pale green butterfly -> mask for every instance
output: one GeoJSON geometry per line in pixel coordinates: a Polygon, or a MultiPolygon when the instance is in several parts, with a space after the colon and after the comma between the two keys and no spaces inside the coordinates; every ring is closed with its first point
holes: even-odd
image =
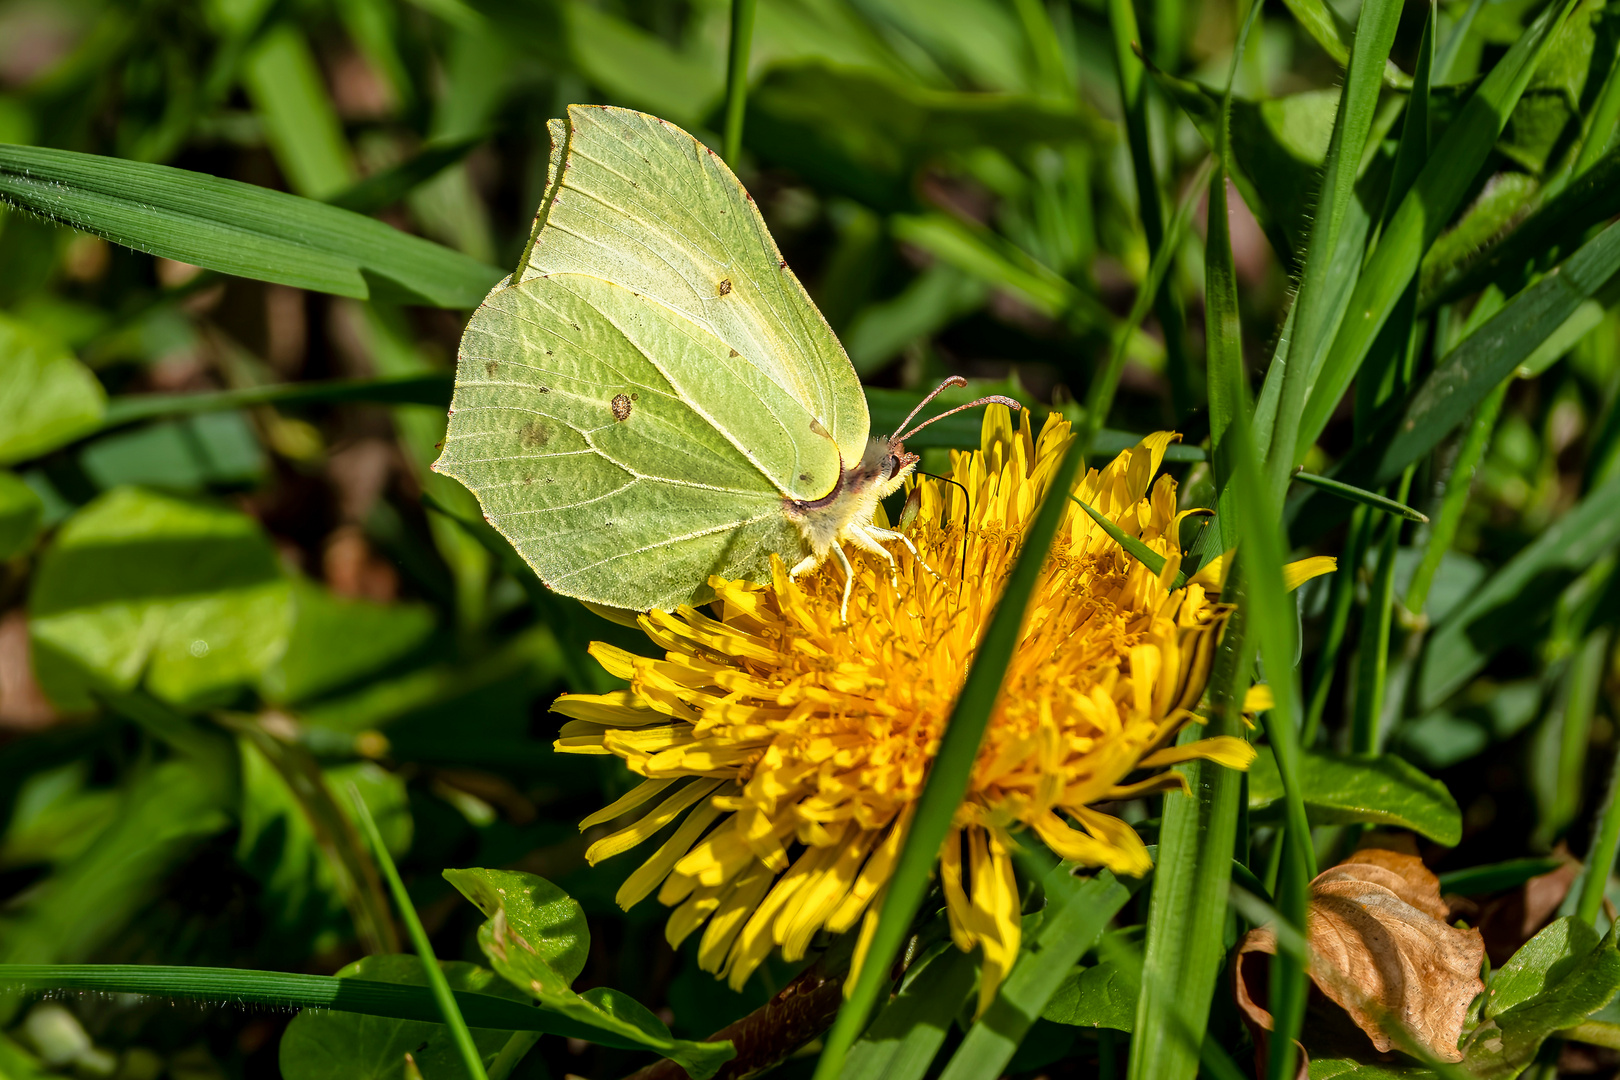
{"type": "Polygon", "coordinates": [[[881,543],[910,540],[873,522],[877,501],[898,489],[919,458],[902,447],[913,431],[868,440],[869,415],[858,377],[832,331],[782,257],[751,197],[719,157],[686,132],[654,116],[614,107],[570,106],[567,121],[550,121],[552,149],[546,190],[518,276],[497,284],[468,324],[462,340],[448,434],[435,469],[458,479],[476,494],[488,519],[556,592],[608,607],[641,611],[709,600],[708,577],[763,579],[777,553],[801,576],[832,554],[845,570],[845,613],[853,576],[842,542],[894,561],[881,543]]]}

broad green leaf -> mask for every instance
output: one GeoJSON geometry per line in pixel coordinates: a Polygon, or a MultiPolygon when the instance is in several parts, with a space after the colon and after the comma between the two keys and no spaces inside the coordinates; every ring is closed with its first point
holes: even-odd
{"type": "Polygon", "coordinates": [[[1525,269],[1534,260],[1571,247],[1592,227],[1620,213],[1620,147],[1610,151],[1564,189],[1540,205],[1511,232],[1457,272],[1425,286],[1425,292],[1420,301],[1421,310],[1471,294],[1494,282],[1513,292],[1525,269]]]}
{"type": "Polygon", "coordinates": [[[1619,474],[1591,492],[1503,566],[1435,631],[1428,643],[1418,681],[1418,700],[1423,709],[1433,708],[1472,678],[1501,647],[1521,639],[1547,619],[1564,587],[1620,541],[1620,478],[1619,474]]]}
{"type": "MultiPolygon", "coordinates": [[[[1453,226],[1437,237],[1423,258],[1419,271],[1420,299],[1434,295],[1440,288],[1439,283],[1457,277],[1459,268],[1477,260],[1480,252],[1488,248],[1523,218],[1542,188],[1533,177],[1517,172],[1501,172],[1487,181],[1484,189],[1453,226]]],[[[1544,239],[1541,244],[1551,246],[1551,239],[1544,239]]]]}
{"type": "Polygon", "coordinates": [[[1073,142],[1100,145],[1113,141],[1111,126],[1077,98],[1061,101],[1016,94],[974,94],[926,88],[869,68],[852,68],[819,61],[801,61],[772,68],[750,92],[746,142],[750,149],[765,159],[788,168],[820,187],[846,194],[878,209],[901,210],[916,206],[913,186],[916,170],[933,160],[968,147],[1020,152],[1037,145],[1073,142]],[[841,118],[835,125],[825,122],[830,115],[841,118]]]}
{"type": "Polygon", "coordinates": [[[888,967],[900,948],[923,901],[939,850],[967,785],[976,755],[1018,637],[1024,614],[1042,565],[1068,503],[1056,493],[1070,491],[1082,458],[1072,443],[1053,473],[1049,494],[1038,510],[966,676],[918,803],[914,822],[904,842],[858,979],[827,1038],[815,1074],[816,1080],[833,1080],[840,1075],[849,1048],[863,1029],[888,978],[888,967]]]}
{"type": "MultiPolygon", "coordinates": [[[[1344,755],[1318,750],[1303,750],[1300,756],[1301,784],[1308,818],[1313,825],[1366,823],[1416,831],[1442,844],[1454,845],[1461,837],[1461,813],[1445,786],[1392,753],[1374,756],[1344,755]]],[[[1249,809],[1258,816],[1283,800],[1283,787],[1273,755],[1263,749],[1250,768],[1249,809]]]]}
{"type": "MultiPolygon", "coordinates": [[[[1458,208],[1529,81],[1555,32],[1576,0],[1563,0],[1547,8],[1479,85],[1428,157],[1427,163],[1382,232],[1352,294],[1339,331],[1319,365],[1309,373],[1308,393],[1289,461],[1273,463],[1289,467],[1301,461],[1324,427],[1418,268],[1421,257],[1458,208]]],[[[1288,416],[1292,400],[1285,394],[1280,416],[1288,416]]]]}
{"type": "Polygon", "coordinates": [[[914,967],[897,995],[879,1012],[866,1032],[850,1049],[840,1080],[919,1080],[927,1074],[934,1057],[974,990],[979,963],[976,955],[962,952],[948,941],[914,967]]]}
{"type": "MultiPolygon", "coordinates": [[[[80,962],[112,944],[133,916],[164,888],[171,873],[203,843],[228,828],[232,818],[228,790],[233,780],[227,761],[176,759],[134,771],[120,790],[118,812],[79,856],[59,865],[0,917],[0,964],[80,962]]],[[[0,968],[0,985],[7,979],[0,968]]]]}
{"type": "Polygon", "coordinates": [[[1095,965],[1077,968],[1067,976],[1042,1013],[1042,1019],[1074,1026],[1111,1029],[1130,1033],[1134,1027],[1137,997],[1140,989],[1130,971],[1120,965],[1104,961],[1095,965]]]}
{"type": "Polygon", "coordinates": [[[327,694],[404,657],[423,644],[436,625],[433,611],[423,604],[381,604],[337,597],[324,589],[302,580],[293,582],[290,631],[286,650],[264,669],[259,680],[260,691],[269,702],[296,703],[327,694]]]}
{"type": "Polygon", "coordinates": [[[1488,1080],[1518,1076],[1534,1059],[1543,1042],[1554,1033],[1577,1024],[1608,1002],[1620,988],[1620,956],[1611,935],[1596,943],[1594,930],[1568,916],[1544,929],[1493,975],[1487,991],[1486,1021],[1471,1037],[1462,1066],[1472,1075],[1488,1080]]]}
{"type": "Polygon", "coordinates": [[[1426,1066],[1413,1061],[1365,1062],[1351,1058],[1313,1058],[1309,1064],[1309,1080],[1438,1080],[1437,1074],[1426,1066]]]}
{"type": "Polygon", "coordinates": [[[269,470],[269,460],[246,416],[239,412],[210,412],[109,434],[88,444],[77,456],[85,474],[101,491],[125,485],[142,485],[180,493],[197,493],[212,487],[251,487],[264,480],[269,470]]]}
{"type": "Polygon", "coordinates": [[[1595,42],[1594,17],[1603,15],[1603,4],[1597,0],[1581,0],[1554,33],[1499,141],[1498,152],[1538,175],[1555,163],[1552,156],[1580,136],[1581,124],[1579,107],[1593,63],[1595,42]]]}
{"type": "Polygon", "coordinates": [[[66,347],[28,325],[8,315],[0,314],[0,464],[8,464],[41,455],[97,429],[106,406],[105,394],[99,381],[66,347]]]}
{"type": "Polygon", "coordinates": [[[730,1042],[696,1042],[671,1038],[666,1026],[641,1004],[616,991],[601,987],[578,995],[569,987],[584,966],[589,948],[589,934],[581,908],[572,898],[543,878],[520,872],[477,869],[446,870],[443,876],[490,918],[478,931],[478,944],[496,972],[549,1009],[593,1030],[590,1038],[605,1045],[652,1050],[679,1063],[696,1080],[705,1080],[735,1055],[730,1042]]]}
{"type": "MultiPolygon", "coordinates": [[[[304,1010],[290,1021],[279,1045],[279,1064],[283,1075],[304,1080],[402,1080],[404,1054],[411,1053],[424,1077],[465,1080],[467,1074],[445,1025],[327,1010],[304,1010]]],[[[426,987],[427,981],[419,958],[405,955],[372,955],[341,968],[335,977],[426,987]]],[[[454,990],[525,1001],[523,993],[484,967],[464,962],[443,962],[440,967],[454,990]]],[[[474,1040],[487,1066],[509,1039],[509,1031],[474,1029],[474,1040]]]]}
{"type": "Polygon", "coordinates": [[[179,169],[54,149],[0,145],[0,201],[127,246],[234,275],[363,299],[373,294],[442,307],[474,308],[500,276],[500,272],[457,252],[404,233],[380,221],[286,193],[179,169]]]}
{"type": "Polygon", "coordinates": [[[941,1080],[966,1080],[1003,1074],[1023,1039],[1047,1007],[1080,957],[1095,945],[1114,916],[1135,890],[1104,869],[1085,882],[1076,882],[1069,867],[1057,863],[1042,878],[1049,905],[1029,950],[1020,956],[988,1009],[976,1020],[941,1076],[941,1080]]]}
{"type": "Polygon", "coordinates": [[[10,471],[0,470],[0,562],[25,552],[31,548],[42,522],[44,507],[40,498],[25,482],[10,471]]]}
{"type": "Polygon", "coordinates": [[[130,689],[142,682],[158,697],[181,704],[216,699],[256,679],[285,649],[289,618],[289,585],[280,572],[273,546],[255,521],[239,512],[126,487],[100,496],[68,520],[42,558],[30,595],[30,628],[38,677],[47,692],[64,708],[87,708],[93,688],[130,689]]]}

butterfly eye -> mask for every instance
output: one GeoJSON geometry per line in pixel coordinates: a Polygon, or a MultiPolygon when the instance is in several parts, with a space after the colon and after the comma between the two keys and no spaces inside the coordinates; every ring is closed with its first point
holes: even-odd
{"type": "Polygon", "coordinates": [[[884,459],[882,466],[882,479],[886,481],[896,475],[902,466],[897,455],[891,454],[884,459]]]}

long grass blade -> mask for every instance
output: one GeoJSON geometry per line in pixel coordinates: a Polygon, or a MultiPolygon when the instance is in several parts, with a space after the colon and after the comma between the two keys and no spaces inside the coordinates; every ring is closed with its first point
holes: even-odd
{"type": "Polygon", "coordinates": [[[1070,491],[1082,457],[1076,444],[1071,444],[1053,477],[1051,489],[1036,516],[964,682],[919,801],[913,826],[903,845],[872,940],[853,989],[828,1035],[814,1074],[816,1080],[833,1080],[840,1075],[846,1054],[863,1027],[888,977],[888,970],[925,895],[934,863],[967,786],[976,754],[996,700],[1006,668],[1017,645],[1025,611],[1068,501],[1061,496],[1070,491]]]}
{"type": "Polygon", "coordinates": [[[1295,302],[1296,316],[1278,408],[1267,452],[1269,486],[1279,502],[1285,493],[1289,472],[1296,463],[1293,452],[1299,431],[1299,418],[1318,367],[1339,319],[1343,301],[1360,268],[1359,242],[1346,227],[1354,202],[1358,165],[1376,114],[1382,79],[1403,5],[1397,0],[1368,0],[1361,9],[1324,166],[1322,193],[1312,222],[1299,294],[1295,302]]]}
{"type": "Polygon", "coordinates": [[[376,295],[449,308],[474,308],[502,275],[500,271],[451,249],[405,233],[381,221],[287,193],[178,169],[56,149],[0,145],[0,202],[141,251],[233,275],[360,299],[376,295]]]}
{"type": "Polygon", "coordinates": [[[1285,467],[1280,458],[1274,465],[1291,469],[1316,440],[1414,276],[1424,253],[1471,189],[1476,174],[1488,157],[1551,39],[1576,0],[1562,0],[1540,14],[1479,85],[1448,128],[1427,163],[1385,227],[1355,287],[1339,331],[1309,383],[1296,438],[1291,449],[1274,441],[1274,446],[1289,453],[1285,467]]]}
{"type": "Polygon", "coordinates": [[[140,394],[110,398],[103,420],[103,430],[147,420],[234,410],[263,405],[302,405],[364,402],[378,404],[414,404],[447,407],[453,388],[453,376],[448,371],[370,379],[350,379],[272,384],[229,390],[183,394],[140,394]]]}
{"type": "Polygon", "coordinates": [[[1042,878],[1049,906],[1031,949],[1019,958],[988,1010],[973,1024],[939,1080],[968,1080],[1001,1075],[1028,1031],[1081,956],[1098,942],[1105,928],[1135,890],[1105,870],[1083,883],[1075,881],[1069,868],[1045,859],[1049,867],[1042,878]]]}
{"type": "MultiPolygon", "coordinates": [[[[1151,306],[1158,304],[1167,294],[1162,291],[1162,286],[1181,246],[1197,197],[1214,162],[1213,156],[1201,166],[1154,254],[1146,277],[1124,322],[1115,328],[1111,353],[1106,366],[1091,382],[1080,427],[1082,451],[1089,454],[1110,410],[1128,354],[1128,348],[1151,306]]],[[[1161,327],[1165,323],[1161,311],[1161,327]]]]}
{"type": "MultiPolygon", "coordinates": [[[[1612,767],[1609,788],[1587,858],[1575,914],[1582,922],[1595,923],[1602,909],[1605,891],[1614,868],[1617,852],[1620,848],[1620,753],[1617,753],[1612,767]]],[[[1591,717],[1610,658],[1611,630],[1605,628],[1595,631],[1574,659],[1569,708],[1584,710],[1589,728],[1591,717]]]]}
{"type": "Polygon", "coordinates": [[[729,45],[724,118],[723,155],[725,160],[734,170],[738,168],[746,108],[750,53],[757,0],[731,0],[729,45]]]}
{"type": "Polygon", "coordinates": [[[1510,381],[1504,379],[1476,410],[1452,467],[1438,513],[1431,525],[1422,558],[1412,577],[1404,602],[1405,607],[1416,616],[1422,613],[1441,562],[1453,543],[1471,492],[1476,469],[1480,464],[1506,397],[1510,381]]]}
{"type": "MultiPolygon", "coordinates": [[[[1172,252],[1179,248],[1179,238],[1165,229],[1163,201],[1153,156],[1148,121],[1148,106],[1143,63],[1134,50],[1141,39],[1132,0],[1108,0],[1108,14],[1114,46],[1114,58],[1136,188],[1139,213],[1152,262],[1159,263],[1167,249],[1172,252]]],[[[1173,289],[1165,286],[1163,272],[1155,279],[1150,270],[1149,279],[1142,288],[1151,290],[1147,298],[1158,316],[1165,338],[1167,367],[1176,415],[1183,416],[1194,407],[1190,367],[1183,339],[1183,311],[1173,289]]],[[[1200,185],[1195,181],[1189,190],[1196,192],[1200,185]]]]}
{"type": "Polygon", "coordinates": [[[1413,395],[1394,428],[1374,435],[1359,456],[1373,461],[1371,465],[1352,459],[1340,472],[1347,479],[1360,477],[1371,481],[1368,486],[1392,482],[1408,466],[1429,452],[1582,305],[1620,269],[1620,223],[1612,224],[1530,288],[1524,290],[1443,359],[1413,395]]]}
{"type": "MultiPolygon", "coordinates": [[[[1225,891],[1229,881],[1240,810],[1241,776],[1212,763],[1195,763],[1185,769],[1191,793],[1165,795],[1159,857],[1147,928],[1143,971],[1132,1035],[1129,1080],[1190,1080],[1197,1073],[1216,977],[1224,957],[1225,891]],[[1187,1038],[1165,1038],[1166,1031],[1184,1032],[1187,1038]]],[[[1215,166],[1208,189],[1208,233],[1206,241],[1206,359],[1213,468],[1218,500],[1222,550],[1229,549],[1233,501],[1230,441],[1235,431],[1245,433],[1249,406],[1241,349],[1241,335],[1226,202],[1226,149],[1233,77],[1263,3],[1256,1],[1243,25],[1234,52],[1215,138],[1215,166]]],[[[1227,626],[1211,680],[1209,734],[1241,734],[1240,706],[1248,685],[1252,653],[1247,639],[1247,607],[1240,604],[1227,626]]],[[[1222,598],[1231,600],[1241,589],[1242,566],[1229,571],[1222,598]]]]}
{"type": "MultiPolygon", "coordinates": [[[[429,987],[356,979],[231,968],[146,965],[0,965],[0,988],[29,992],[83,991],[96,993],[145,995],[278,1010],[316,1008],[398,1019],[442,1023],[444,1014],[429,987]]],[[[499,1030],[532,1031],[589,1039],[604,1045],[618,1045],[594,1028],[512,999],[465,991],[452,991],[457,1007],[471,1027],[499,1030]]],[[[637,1048],[625,1041],[624,1048],[637,1048]]]]}
{"type": "Polygon", "coordinates": [[[356,816],[381,868],[416,951],[420,957],[429,988],[441,1014],[442,1022],[448,1025],[465,1067],[472,1080],[487,1080],[481,1056],[432,948],[431,943],[366,804],[357,787],[350,783],[349,794],[356,816]]]}
{"type": "Polygon", "coordinates": [[[1343,483],[1332,478],[1296,470],[1293,479],[1299,482],[1356,503],[1368,506],[1394,516],[1418,523],[1428,523],[1428,517],[1404,503],[1375,492],[1343,483]]]}

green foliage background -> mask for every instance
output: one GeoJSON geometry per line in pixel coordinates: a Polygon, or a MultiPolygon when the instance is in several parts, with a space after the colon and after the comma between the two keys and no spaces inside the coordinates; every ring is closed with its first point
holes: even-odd
{"type": "MultiPolygon", "coordinates": [[[[970,1022],[976,961],[925,947],[897,987],[876,963],[824,1044],[781,1065],[782,1076],[1234,1076],[1257,1066],[1222,970],[1239,930],[1276,916],[1301,924],[1305,882],[1375,827],[1411,834],[1498,966],[1460,1068],[1482,1077],[1620,1063],[1620,965],[1605,909],[1620,825],[1609,791],[1620,710],[1620,278],[1620,11],[1600,0],[1288,1],[1256,12],[1242,0],[768,0],[734,9],[724,0],[0,0],[0,966],[0,1077],[384,1077],[469,1075],[469,1053],[493,1076],[624,1075],[664,1054],[703,1074],[726,1055],[697,1041],[760,1006],[797,973],[775,961],[736,995],[665,945],[656,903],[620,913],[611,897],[633,860],[586,869],[576,822],[630,787],[615,761],[554,756],[554,695],[611,685],[583,647],[596,638],[647,652],[646,641],[543,589],[453,482],[431,473],[464,316],[517,259],[545,179],[546,121],[577,101],[643,108],[724,146],[733,15],[753,13],[743,78],[730,89],[737,168],[867,384],[875,429],[887,430],[938,379],[955,373],[1078,421],[1094,460],[1165,426],[1187,437],[1169,456],[1186,505],[1217,508],[1215,522],[1184,537],[1195,560],[1238,546],[1241,596],[1207,701],[1210,728],[1244,734],[1236,706],[1255,671],[1274,687],[1250,776],[1190,765],[1193,792],[1124,807],[1158,855],[1148,882],[1078,881],[1028,852],[1027,955],[982,1023],[970,1022]],[[473,1031],[459,1040],[409,950],[393,861],[473,1031]],[[1338,556],[1339,572],[1285,595],[1279,565],[1311,552],[1338,556]],[[545,943],[542,959],[487,967],[506,925],[545,943]],[[1517,923],[1526,880],[1577,882],[1517,923]],[[495,880],[524,895],[488,926],[495,880]],[[368,844],[350,793],[362,798],[383,848],[368,844]],[[255,969],[394,985],[268,979],[255,969]],[[129,993],[38,1000],[57,987],[129,993]]],[[[1324,1035],[1286,936],[1271,990],[1279,1027],[1304,1034],[1312,1077],[1457,1074],[1324,1035]]],[[[938,936],[919,848],[912,910],[889,912],[877,949],[938,936]]],[[[976,666],[956,719],[979,731],[1001,673],[976,666]]],[[[924,467],[978,440],[974,417],[928,429],[924,467]]],[[[1276,1039],[1266,1075],[1289,1076],[1289,1039],[1276,1039]]],[[[975,747],[965,734],[941,750],[962,765],[975,747]]]]}

